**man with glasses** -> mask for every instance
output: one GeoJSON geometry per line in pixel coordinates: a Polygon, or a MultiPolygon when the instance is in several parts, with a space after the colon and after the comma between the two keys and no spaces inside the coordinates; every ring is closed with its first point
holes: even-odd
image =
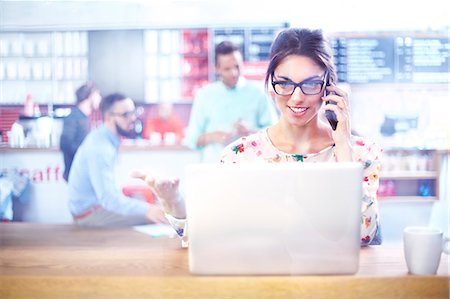
{"type": "Polygon", "coordinates": [[[124,196],[115,183],[114,172],[121,137],[133,137],[135,133],[135,123],[137,119],[137,115],[134,102],[124,95],[116,93],[104,98],[100,104],[100,109],[103,116],[104,124],[89,134],[76,153],[69,176],[69,206],[75,223],[81,226],[98,227],[113,227],[128,226],[151,223],[159,223],[166,222],[164,215],[160,207],[143,201],[124,196]]]}
{"type": "Polygon", "coordinates": [[[218,44],[215,50],[216,70],[219,80],[206,86],[199,91],[194,101],[186,134],[185,144],[194,149],[201,151],[203,162],[217,162],[225,145],[238,138],[247,135],[265,127],[272,125],[277,119],[275,108],[264,91],[263,85],[259,86],[253,82],[247,81],[241,75],[243,65],[242,56],[237,46],[227,40],[218,44]]]}

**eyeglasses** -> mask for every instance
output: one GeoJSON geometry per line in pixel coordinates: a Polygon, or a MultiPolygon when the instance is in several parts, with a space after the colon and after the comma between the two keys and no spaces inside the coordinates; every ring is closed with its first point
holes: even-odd
{"type": "Polygon", "coordinates": [[[117,113],[111,112],[111,115],[118,116],[124,118],[129,119],[133,117],[139,117],[142,113],[138,110],[131,110],[133,111],[129,111],[121,113],[117,113]]]}
{"type": "MultiPolygon", "coordinates": [[[[321,79],[307,79],[297,83],[289,80],[283,81],[272,81],[272,85],[274,90],[278,95],[285,96],[291,96],[294,92],[298,86],[302,92],[306,95],[315,95],[320,93],[324,87],[326,81],[321,79]]],[[[326,78],[328,72],[326,72],[323,77],[326,78]]]]}

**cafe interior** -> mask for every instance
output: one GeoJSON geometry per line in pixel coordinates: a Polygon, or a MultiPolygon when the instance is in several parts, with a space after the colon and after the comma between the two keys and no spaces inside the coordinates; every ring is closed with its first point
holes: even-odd
{"type": "MultiPolygon", "coordinates": [[[[402,1],[381,0],[374,3],[353,0],[312,2],[287,0],[274,1],[162,0],[124,0],[34,1],[2,0],[0,7],[0,298],[361,298],[449,298],[450,261],[444,239],[450,237],[450,120],[448,113],[450,89],[450,4],[443,0],[430,0],[425,4],[402,1]],[[75,106],[77,88],[87,82],[94,82],[103,96],[120,91],[133,99],[139,112],[133,138],[122,138],[120,146],[116,177],[119,192],[147,201],[159,201],[147,184],[129,175],[133,170],[145,168],[161,176],[179,177],[183,188],[187,165],[203,163],[200,152],[185,145],[177,134],[146,132],[146,122],[160,114],[159,106],[168,105],[186,132],[197,91],[218,79],[215,69],[215,45],[227,39],[238,45],[243,57],[242,76],[263,87],[272,42],[280,31],[291,27],[321,29],[332,47],[338,76],[337,86],[348,93],[352,133],[369,137],[382,149],[381,169],[377,194],[382,240],[381,245],[364,246],[359,249],[359,268],[352,274],[251,274],[245,273],[200,275],[191,271],[192,254],[171,227],[153,225],[115,229],[83,229],[75,226],[69,207],[68,185],[63,176],[64,164],[60,141],[64,120],[75,106]],[[417,227],[440,231],[440,250],[435,272],[427,275],[411,273],[406,246],[406,227],[417,227]]],[[[88,117],[92,128],[99,127],[103,121],[100,111],[95,111],[88,117]]]]}

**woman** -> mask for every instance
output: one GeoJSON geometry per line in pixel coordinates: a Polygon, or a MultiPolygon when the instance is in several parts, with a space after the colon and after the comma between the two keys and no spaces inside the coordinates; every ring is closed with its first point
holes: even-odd
{"type": "MultiPolygon", "coordinates": [[[[364,166],[364,175],[363,186],[364,194],[362,208],[361,245],[380,244],[376,193],[379,182],[380,161],[381,151],[372,143],[351,134],[349,106],[347,95],[344,91],[335,86],[336,78],[335,66],[332,60],[332,51],[320,30],[296,29],[292,28],[281,32],[272,44],[269,64],[266,75],[266,84],[272,87],[276,104],[280,112],[280,118],[276,124],[249,136],[241,138],[226,147],[220,160],[225,163],[258,162],[278,163],[289,162],[341,162],[360,161],[364,166]],[[334,131],[325,118],[325,109],[334,112],[337,119],[337,125],[334,131]]],[[[169,215],[169,221],[176,227],[179,234],[183,236],[185,214],[184,203],[177,191],[178,181],[160,181],[141,175],[155,190],[162,199],[165,210],[169,215]]]]}

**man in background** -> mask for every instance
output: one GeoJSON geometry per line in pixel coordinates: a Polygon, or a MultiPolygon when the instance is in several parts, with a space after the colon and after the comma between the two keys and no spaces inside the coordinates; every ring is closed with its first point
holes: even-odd
{"type": "Polygon", "coordinates": [[[149,118],[145,123],[143,134],[143,138],[147,139],[151,139],[153,133],[159,134],[159,135],[163,144],[169,145],[172,144],[180,144],[184,136],[184,127],[181,119],[177,116],[173,110],[173,104],[168,102],[162,102],[157,105],[157,114],[154,118],[149,118]],[[170,136],[171,132],[175,140],[168,140],[167,136],[170,136]]]}
{"type": "Polygon", "coordinates": [[[91,82],[87,82],[87,83],[78,88],[76,92],[76,106],[71,109],[71,113],[64,119],[63,128],[60,140],[60,149],[62,150],[63,154],[65,169],[64,168],[63,178],[68,182],[68,177],[74,156],[78,148],[90,130],[89,117],[93,111],[98,109],[100,104],[101,98],[98,88],[91,82]]]}
{"type": "Polygon", "coordinates": [[[219,80],[206,86],[199,91],[194,101],[186,134],[185,144],[191,148],[201,150],[203,162],[218,162],[223,147],[239,137],[248,135],[257,130],[273,124],[277,118],[274,106],[265,93],[263,87],[263,83],[259,84],[245,80],[241,75],[243,60],[237,46],[227,40],[217,45],[215,51],[215,67],[219,80]]]}
{"type": "Polygon", "coordinates": [[[122,194],[115,182],[115,169],[121,137],[134,137],[135,133],[134,127],[137,118],[135,104],[131,99],[121,94],[116,93],[108,96],[103,99],[100,106],[104,121],[103,125],[92,131],[86,138],[76,153],[69,176],[68,186],[70,210],[77,225],[91,227],[119,227],[153,223],[161,223],[166,221],[163,210],[158,206],[150,204],[144,201],[128,197],[122,194]]]}

